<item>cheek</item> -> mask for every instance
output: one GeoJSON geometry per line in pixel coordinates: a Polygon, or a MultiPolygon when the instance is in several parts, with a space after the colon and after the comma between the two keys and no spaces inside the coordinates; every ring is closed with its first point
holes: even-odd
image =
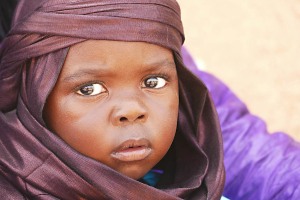
{"type": "Polygon", "coordinates": [[[163,99],[159,101],[157,101],[157,104],[153,105],[151,110],[152,116],[156,124],[151,126],[154,127],[154,133],[156,133],[156,143],[166,150],[168,150],[168,149],[173,141],[175,134],[177,126],[178,116],[178,110],[179,102],[178,93],[176,92],[172,92],[174,93],[169,94],[163,99]]]}
{"type": "Polygon", "coordinates": [[[96,160],[102,161],[106,159],[104,155],[109,155],[109,153],[115,144],[113,143],[114,139],[110,134],[107,134],[107,132],[103,130],[103,127],[98,127],[102,124],[92,122],[88,123],[81,123],[73,124],[72,127],[68,127],[68,131],[73,130],[73,132],[71,132],[67,133],[62,136],[63,138],[68,144],[81,153],[92,158],[96,160]]]}
{"type": "Polygon", "coordinates": [[[94,116],[91,116],[95,109],[97,104],[89,102],[85,102],[87,101],[85,99],[81,99],[77,97],[74,97],[74,95],[67,95],[61,96],[57,95],[53,94],[55,95],[49,97],[49,103],[47,111],[50,110],[51,115],[51,121],[56,122],[55,124],[62,124],[63,126],[67,124],[73,124],[80,123],[80,121],[88,121],[94,116]]]}
{"type": "Polygon", "coordinates": [[[67,143],[74,148],[80,152],[93,158],[96,158],[96,153],[100,151],[105,151],[105,149],[98,149],[101,147],[109,147],[110,142],[109,134],[105,134],[103,130],[105,126],[104,122],[105,116],[104,117],[105,111],[99,112],[94,112],[98,109],[92,104],[85,103],[81,103],[71,98],[66,97],[60,98],[56,96],[50,96],[48,102],[45,107],[44,115],[47,126],[67,143]],[[102,144],[106,142],[106,146],[102,144]]]}
{"type": "Polygon", "coordinates": [[[57,135],[63,139],[66,143],[79,152],[85,155],[101,162],[105,163],[105,160],[107,160],[107,156],[113,148],[115,144],[115,139],[113,134],[107,134],[107,125],[101,118],[103,117],[99,116],[95,117],[95,115],[89,112],[79,118],[78,115],[72,116],[74,115],[67,115],[70,117],[68,121],[64,123],[58,122],[61,124],[55,127],[55,131],[57,135]]]}

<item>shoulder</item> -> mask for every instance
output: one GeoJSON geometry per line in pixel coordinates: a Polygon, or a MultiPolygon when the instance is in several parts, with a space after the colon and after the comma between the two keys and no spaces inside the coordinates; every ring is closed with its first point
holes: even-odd
{"type": "Polygon", "coordinates": [[[8,180],[9,179],[2,174],[4,173],[0,173],[0,189],[1,187],[0,193],[1,199],[10,200],[21,200],[25,199],[25,198],[21,192],[8,180]]]}

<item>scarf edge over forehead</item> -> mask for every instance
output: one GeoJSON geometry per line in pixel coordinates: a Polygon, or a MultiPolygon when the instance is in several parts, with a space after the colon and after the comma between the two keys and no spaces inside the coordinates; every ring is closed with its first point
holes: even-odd
{"type": "MultiPolygon", "coordinates": [[[[172,187],[164,189],[167,195],[152,189],[148,190],[134,183],[124,177],[118,179],[144,190],[168,199],[172,196],[180,198],[197,196],[203,198],[218,199],[222,191],[224,180],[224,174],[221,135],[215,110],[208,93],[202,82],[192,75],[183,65],[180,55],[181,46],[184,40],[183,28],[181,23],[179,6],[174,0],[88,0],[84,1],[80,0],[23,0],[18,6],[11,31],[3,43],[0,52],[0,92],[6,96],[0,96],[0,110],[4,113],[16,109],[19,119],[27,130],[51,151],[70,166],[75,166],[78,153],[72,151],[60,152],[60,147],[65,145],[56,136],[44,127],[42,116],[42,110],[48,95],[58,75],[68,48],[74,44],[90,39],[146,42],[162,46],[173,51],[177,62],[178,74],[181,86],[181,116],[178,124],[185,124],[180,128],[190,130],[188,134],[184,133],[182,139],[190,141],[203,160],[198,160],[198,164],[203,166],[190,171],[201,171],[201,175],[193,176],[191,183],[184,184],[184,176],[177,177],[179,181],[176,189],[172,187]],[[47,84],[47,90],[41,95],[38,86],[47,84]],[[29,73],[26,68],[30,68],[36,76],[29,73]],[[49,78],[49,74],[54,74],[55,78],[49,78]],[[191,85],[198,86],[191,89],[191,85]],[[55,68],[51,65],[60,65],[55,68]]],[[[88,183],[94,182],[93,177],[83,170],[79,176],[90,177],[88,183]]],[[[99,165],[92,162],[91,169],[98,169],[99,165]]],[[[0,131],[13,131],[1,125],[0,131]]],[[[17,133],[26,134],[19,128],[15,128],[17,133]]],[[[109,170],[102,172],[112,174],[109,170]]],[[[0,157],[0,165],[2,162],[2,157],[0,157]]],[[[185,158],[181,160],[186,163],[185,158]]],[[[84,160],[89,158],[80,158],[84,160]]],[[[134,193],[130,195],[138,195],[134,193]]]]}

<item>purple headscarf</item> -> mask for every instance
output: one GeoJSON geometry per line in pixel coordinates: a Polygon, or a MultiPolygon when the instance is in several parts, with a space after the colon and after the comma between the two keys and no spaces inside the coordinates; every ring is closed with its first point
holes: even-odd
{"type": "Polygon", "coordinates": [[[176,1],[170,0],[37,0],[27,0],[20,2],[17,8],[12,28],[8,36],[3,42],[0,53],[0,111],[0,178],[4,178],[11,186],[11,195],[28,197],[71,199],[174,199],[180,198],[191,199],[220,199],[224,183],[224,173],[221,134],[217,117],[212,101],[203,83],[184,67],[180,54],[180,50],[184,39],[183,30],[180,18],[180,10],[176,1]],[[159,45],[172,50],[176,62],[180,85],[180,107],[177,132],[171,149],[163,160],[170,160],[167,171],[160,185],[154,188],[124,176],[104,165],[75,151],[46,127],[42,115],[44,105],[48,96],[55,84],[70,46],[89,39],[128,41],[138,41],[159,45]],[[173,172],[171,176],[167,176],[169,171],[173,172]]]}

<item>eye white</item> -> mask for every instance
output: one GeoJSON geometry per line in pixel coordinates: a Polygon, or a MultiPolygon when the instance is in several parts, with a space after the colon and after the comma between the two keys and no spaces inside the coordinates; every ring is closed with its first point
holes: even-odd
{"type": "Polygon", "coordinates": [[[104,87],[100,84],[97,83],[93,84],[89,84],[82,87],[78,90],[75,92],[77,93],[84,96],[94,96],[99,94],[105,91],[104,87]]]}

